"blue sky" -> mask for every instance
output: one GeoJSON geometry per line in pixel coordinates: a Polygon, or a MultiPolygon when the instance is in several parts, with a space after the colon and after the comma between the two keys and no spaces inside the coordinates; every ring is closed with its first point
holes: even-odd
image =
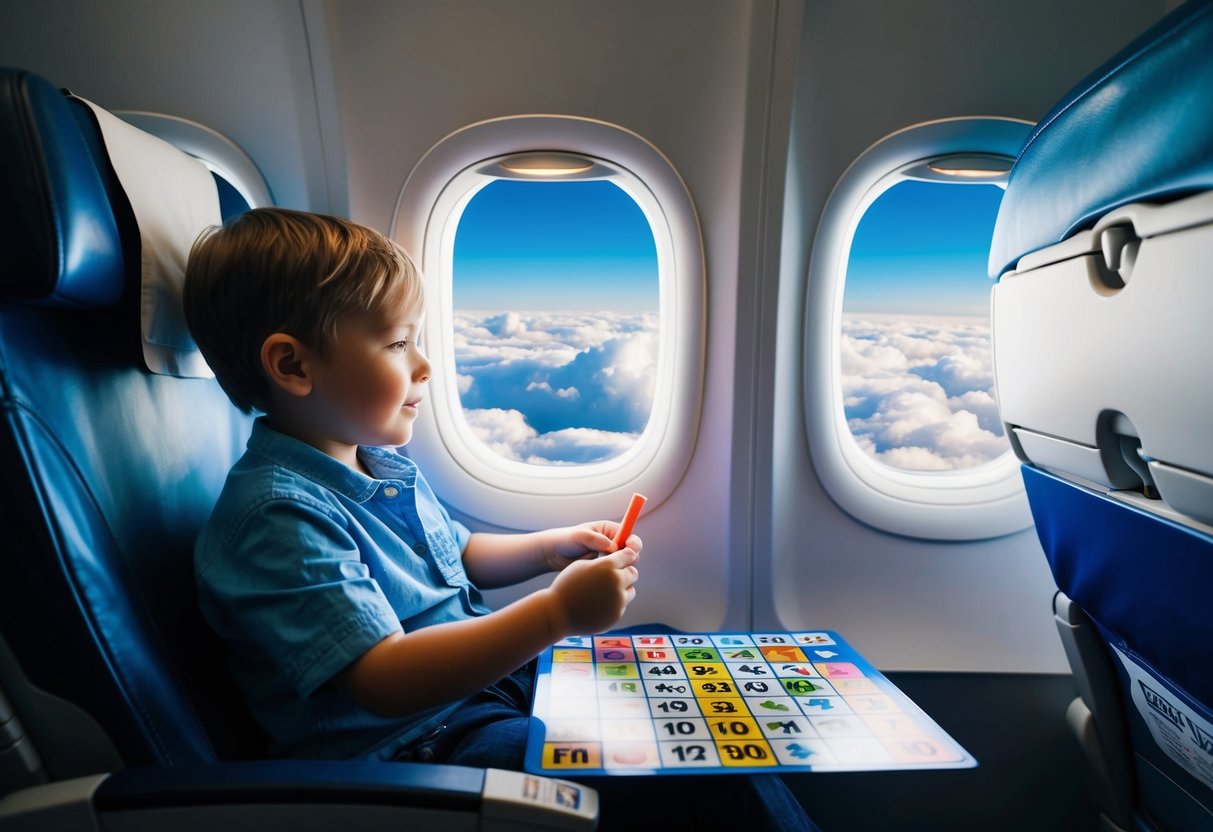
{"type": "Polygon", "coordinates": [[[993,185],[960,185],[909,180],[893,186],[878,198],[860,221],[852,246],[845,285],[844,304],[845,313],[988,316],[991,282],[985,272],[995,216],[1004,191],[993,185]]]}
{"type": "Polygon", "coordinates": [[[611,310],[628,313],[658,311],[658,277],[655,245],[649,224],[633,199],[611,181],[536,182],[497,179],[478,192],[465,209],[454,240],[453,287],[455,308],[469,310],[611,310]]]}

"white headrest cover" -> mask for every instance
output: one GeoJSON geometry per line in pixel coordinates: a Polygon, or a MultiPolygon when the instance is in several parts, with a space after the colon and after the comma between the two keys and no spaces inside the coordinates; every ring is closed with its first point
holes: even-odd
{"type": "Polygon", "coordinates": [[[113,168],[129,199],[141,237],[141,331],[145,363],[153,373],[183,377],[210,378],[214,376],[187,329],[182,308],[182,292],[186,262],[193,243],[204,229],[221,223],[218,193],[213,177],[202,163],[166,142],[132,126],[90,102],[80,99],[94,111],[113,168]]]}

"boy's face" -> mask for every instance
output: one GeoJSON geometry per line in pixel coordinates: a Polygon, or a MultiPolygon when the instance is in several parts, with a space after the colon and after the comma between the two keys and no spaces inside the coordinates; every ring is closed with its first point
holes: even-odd
{"type": "Polygon", "coordinates": [[[401,446],[409,441],[431,371],[429,361],[416,345],[421,325],[422,309],[407,307],[397,299],[391,299],[373,312],[348,314],[338,322],[328,355],[313,366],[313,393],[317,399],[324,428],[332,440],[348,445],[401,446]]]}

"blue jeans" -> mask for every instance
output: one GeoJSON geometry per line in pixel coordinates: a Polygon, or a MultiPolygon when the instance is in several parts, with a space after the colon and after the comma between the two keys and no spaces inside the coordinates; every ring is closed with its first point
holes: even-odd
{"type": "MultiPolygon", "coordinates": [[[[795,830],[820,832],[779,776],[774,774],[753,775],[602,777],[589,778],[584,782],[597,790],[600,798],[600,829],[724,829],[795,830]]],[[[477,767],[489,767],[523,771],[535,670],[532,662],[474,696],[447,717],[443,728],[413,743],[397,755],[397,759],[424,762],[433,761],[477,767]]]]}

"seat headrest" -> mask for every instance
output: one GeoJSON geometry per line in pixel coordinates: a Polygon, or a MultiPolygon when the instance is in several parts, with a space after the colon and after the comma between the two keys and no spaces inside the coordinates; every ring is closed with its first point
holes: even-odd
{"type": "Polygon", "coordinates": [[[1213,0],[1189,0],[1154,25],[1068,92],[1030,133],[1010,174],[994,230],[988,266],[992,279],[1015,267],[1020,257],[1063,240],[1116,208],[1135,202],[1170,201],[1213,186],[1213,0]]]}
{"type": "Polygon", "coordinates": [[[0,68],[0,186],[0,237],[8,264],[0,273],[0,300],[22,300],[73,307],[103,307],[115,303],[123,292],[125,271],[121,241],[109,194],[87,139],[64,97],[45,80],[28,72],[0,68]]]}
{"type": "Polygon", "coordinates": [[[187,329],[182,311],[181,290],[189,250],[203,229],[221,223],[219,187],[223,183],[195,158],[83,99],[59,93],[45,80],[27,71],[0,69],[0,159],[0,212],[6,251],[16,253],[15,267],[0,277],[0,299],[79,307],[104,307],[116,303],[125,293],[138,291],[144,361],[152,372],[175,376],[208,377],[212,375],[187,329]]]}

